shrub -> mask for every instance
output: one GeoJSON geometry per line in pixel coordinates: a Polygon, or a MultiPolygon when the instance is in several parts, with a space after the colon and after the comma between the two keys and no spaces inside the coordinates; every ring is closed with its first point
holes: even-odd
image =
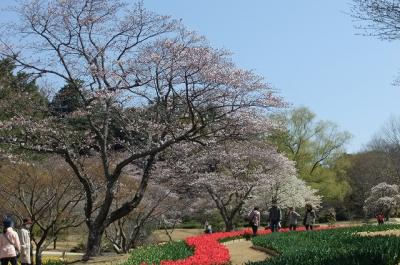
{"type": "Polygon", "coordinates": [[[202,228],[202,224],[197,221],[192,220],[184,222],[178,226],[180,228],[187,229],[202,228]]]}
{"type": "Polygon", "coordinates": [[[321,223],[327,223],[330,225],[334,225],[336,222],[336,213],[335,208],[331,207],[331,208],[326,209],[321,212],[319,216],[318,221],[321,223]]]}
{"type": "Polygon", "coordinates": [[[212,223],[213,232],[220,232],[225,230],[225,223],[223,222],[218,222],[216,223],[212,223]]]}

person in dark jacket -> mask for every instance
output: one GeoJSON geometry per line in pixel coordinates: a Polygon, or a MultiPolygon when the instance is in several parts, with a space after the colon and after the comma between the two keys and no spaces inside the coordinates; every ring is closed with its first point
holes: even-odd
{"type": "Polygon", "coordinates": [[[306,210],[304,218],[303,223],[307,231],[309,230],[313,230],[313,227],[315,223],[316,215],[315,210],[314,212],[313,208],[311,204],[306,204],[306,210]]]}
{"type": "Polygon", "coordinates": [[[281,209],[278,207],[276,202],[273,202],[273,204],[271,208],[269,210],[269,220],[270,228],[272,232],[278,232],[279,230],[280,223],[281,219],[281,209]]]}

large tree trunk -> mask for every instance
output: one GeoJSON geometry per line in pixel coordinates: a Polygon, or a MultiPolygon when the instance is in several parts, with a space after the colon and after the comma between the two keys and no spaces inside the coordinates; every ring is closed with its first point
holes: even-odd
{"type": "Polygon", "coordinates": [[[41,250],[37,250],[36,252],[35,259],[35,264],[38,265],[42,265],[42,252],[41,250]]]}
{"type": "Polygon", "coordinates": [[[30,247],[30,253],[31,265],[35,265],[36,263],[34,259],[33,250],[33,244],[31,244],[30,247]]]}
{"type": "Polygon", "coordinates": [[[226,230],[225,228],[226,233],[227,232],[229,232],[233,231],[234,227],[233,220],[228,219],[223,221],[225,221],[226,230]]]}
{"type": "Polygon", "coordinates": [[[104,200],[94,221],[90,221],[92,214],[91,209],[93,209],[93,204],[91,190],[87,188],[89,187],[84,185],[87,197],[85,213],[87,219],[86,223],[89,230],[87,241],[87,247],[86,252],[82,259],[86,261],[90,259],[90,257],[101,255],[101,241],[107,227],[112,223],[126,216],[138,206],[142,199],[146,190],[150,175],[151,168],[154,162],[155,154],[151,154],[147,160],[147,163],[143,171],[142,179],[134,197],[126,202],[120,207],[111,212],[110,213],[111,206],[114,200],[114,196],[115,186],[123,168],[123,167],[115,171],[113,177],[108,177],[109,179],[104,200]]]}
{"type": "Polygon", "coordinates": [[[87,247],[85,255],[83,256],[83,260],[87,261],[90,257],[97,256],[101,254],[101,243],[102,239],[105,229],[101,227],[93,226],[89,226],[89,230],[87,243],[87,247]]]}

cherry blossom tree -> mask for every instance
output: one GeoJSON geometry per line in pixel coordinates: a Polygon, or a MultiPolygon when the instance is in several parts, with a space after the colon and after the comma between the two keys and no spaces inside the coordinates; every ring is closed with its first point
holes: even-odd
{"type": "Polygon", "coordinates": [[[267,209],[271,207],[274,201],[282,209],[287,209],[291,207],[299,208],[304,206],[309,203],[316,208],[320,208],[322,197],[318,194],[318,190],[310,188],[304,181],[297,177],[296,173],[290,172],[282,172],[286,174],[275,174],[265,182],[265,185],[256,189],[255,194],[256,194],[249,202],[250,206],[256,204],[261,205],[267,209]]]}
{"type": "MultiPolygon", "coordinates": [[[[398,41],[400,38],[400,0],[351,0],[350,13],[356,23],[355,26],[363,35],[372,36],[385,41],[398,41]]],[[[397,77],[392,84],[399,86],[400,84],[400,77],[397,77]]]]}
{"type": "Polygon", "coordinates": [[[1,36],[0,55],[13,60],[18,68],[39,79],[50,78],[54,84],[66,84],[77,91],[82,101],[72,112],[55,115],[49,110],[43,119],[34,119],[28,115],[16,115],[0,124],[0,141],[9,145],[34,152],[59,155],[64,159],[80,182],[85,193],[85,207],[84,211],[88,233],[86,259],[100,253],[100,243],[105,230],[108,226],[133,211],[141,202],[152,174],[152,170],[162,153],[181,142],[193,142],[200,143],[216,137],[235,137],[243,133],[241,125],[243,120],[251,121],[255,115],[283,105],[281,100],[259,75],[239,68],[231,61],[229,52],[212,48],[203,37],[187,30],[179,23],[165,16],[160,16],[144,9],[142,3],[129,5],[117,0],[49,0],[45,1],[27,0],[15,9],[21,22],[4,28],[6,34],[1,36]],[[133,164],[140,168],[140,181],[128,198],[115,209],[112,208],[120,177],[128,166],[133,164]],[[89,158],[102,164],[101,172],[92,175],[87,162],[89,158]],[[118,159],[112,159],[118,152],[118,159]]]}
{"type": "Polygon", "coordinates": [[[351,9],[350,7],[351,14],[359,23],[356,27],[362,30],[365,35],[375,36],[382,40],[390,40],[388,41],[398,40],[400,37],[400,33],[399,29],[400,21],[399,17],[400,15],[400,1],[396,0],[352,0],[351,9]]]}
{"type": "Polygon", "coordinates": [[[295,174],[295,169],[294,164],[285,157],[277,152],[273,147],[258,141],[245,141],[233,142],[227,142],[217,143],[204,148],[200,151],[195,150],[195,155],[184,161],[182,166],[184,169],[183,174],[190,175],[192,179],[189,184],[193,190],[197,191],[199,196],[207,195],[212,201],[219,212],[226,226],[226,231],[231,231],[234,227],[234,219],[239,216],[246,201],[256,194],[257,190],[264,189],[269,184],[271,180],[282,175],[291,174],[295,174]]]}
{"type": "Polygon", "coordinates": [[[369,213],[376,214],[380,212],[384,213],[386,219],[389,219],[389,216],[392,210],[399,208],[400,204],[400,198],[399,187],[395,184],[391,185],[386,183],[387,182],[382,182],[377,185],[372,187],[370,195],[365,201],[364,209],[369,213]]]}

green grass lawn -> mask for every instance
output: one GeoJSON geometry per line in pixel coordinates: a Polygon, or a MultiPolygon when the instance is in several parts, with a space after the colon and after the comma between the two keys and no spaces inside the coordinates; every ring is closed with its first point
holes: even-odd
{"type": "Polygon", "coordinates": [[[269,235],[257,237],[253,239],[253,244],[265,248],[276,251],[279,255],[268,260],[259,262],[247,263],[253,265],[286,265],[290,264],[303,265],[374,265],[378,264],[391,265],[397,265],[400,259],[400,237],[392,236],[383,236],[367,237],[359,235],[358,232],[371,231],[380,231],[396,229],[400,229],[400,225],[392,225],[376,226],[365,225],[367,226],[354,227],[320,231],[306,232],[299,232],[277,233],[269,235]]]}
{"type": "MultiPolygon", "coordinates": [[[[190,229],[176,228],[171,234],[171,236],[173,241],[184,240],[188,237],[199,235],[204,233],[204,229],[190,229]]],[[[156,242],[167,242],[170,240],[169,239],[164,230],[155,230],[152,235],[153,235],[156,242]]]]}

